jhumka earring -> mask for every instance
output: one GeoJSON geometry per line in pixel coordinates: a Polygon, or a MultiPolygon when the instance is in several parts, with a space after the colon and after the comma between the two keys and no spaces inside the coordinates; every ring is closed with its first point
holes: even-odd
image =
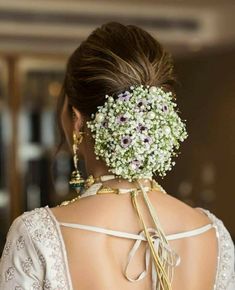
{"type": "Polygon", "coordinates": [[[83,138],[83,134],[84,136],[85,132],[81,132],[81,131],[77,133],[74,130],[73,132],[73,157],[74,167],[76,169],[72,172],[70,181],[69,182],[70,185],[72,189],[76,189],[75,190],[79,195],[85,184],[85,180],[81,177],[80,173],[78,170],[78,157],[77,153],[78,149],[78,145],[82,142],[83,138]]]}

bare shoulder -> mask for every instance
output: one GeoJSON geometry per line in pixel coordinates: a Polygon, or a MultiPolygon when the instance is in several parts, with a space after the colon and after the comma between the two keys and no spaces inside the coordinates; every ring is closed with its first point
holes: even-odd
{"type": "Polygon", "coordinates": [[[98,225],[103,223],[107,224],[107,221],[112,219],[117,214],[124,213],[128,214],[131,210],[131,202],[127,195],[122,197],[115,195],[107,195],[97,196],[95,195],[80,199],[74,202],[64,206],[58,206],[50,208],[50,209],[58,221],[77,223],[87,223],[94,225],[98,225]]]}
{"type": "Polygon", "coordinates": [[[176,198],[169,194],[165,194],[152,192],[150,195],[150,199],[157,211],[157,213],[164,227],[166,232],[180,231],[189,230],[208,224],[212,222],[205,212],[204,212],[198,208],[191,207],[191,206],[176,198]]]}
{"type": "MultiPolygon", "coordinates": [[[[65,206],[50,208],[58,221],[63,222],[79,223],[88,224],[96,226],[111,227],[114,229],[124,229],[134,231],[138,229],[139,225],[137,216],[129,195],[122,196],[112,195],[104,195],[100,196],[92,196],[81,199],[65,206]]],[[[211,222],[207,215],[203,212],[186,204],[173,196],[154,191],[149,193],[148,195],[154,207],[162,225],[166,233],[180,232],[181,231],[190,230],[202,226],[211,222]]],[[[139,202],[142,213],[149,225],[151,225],[151,219],[143,198],[144,197],[139,197],[139,202]]]]}

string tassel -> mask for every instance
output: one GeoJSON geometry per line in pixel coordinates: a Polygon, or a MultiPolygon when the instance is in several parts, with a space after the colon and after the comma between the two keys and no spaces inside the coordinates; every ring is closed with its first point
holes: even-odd
{"type": "Polygon", "coordinates": [[[150,248],[150,250],[153,260],[154,266],[155,266],[158,277],[157,281],[158,283],[156,290],[171,290],[171,287],[170,282],[168,278],[168,276],[166,272],[159,256],[158,252],[155,251],[154,245],[151,237],[148,231],[143,218],[140,212],[136,196],[137,195],[137,191],[133,191],[131,195],[132,201],[133,204],[135,209],[144,229],[145,235],[150,248]]]}

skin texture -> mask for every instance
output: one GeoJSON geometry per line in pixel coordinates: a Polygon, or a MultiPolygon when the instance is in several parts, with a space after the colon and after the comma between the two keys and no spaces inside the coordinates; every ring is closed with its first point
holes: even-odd
{"type": "MultiPolygon", "coordinates": [[[[143,280],[132,283],[127,280],[122,273],[127,261],[127,256],[135,241],[132,240],[114,237],[103,234],[77,229],[68,228],[61,226],[61,230],[66,248],[70,273],[72,279],[74,290],[133,290],[151,290],[151,266],[149,269],[148,274],[143,280]]],[[[61,222],[77,223],[101,227],[133,233],[138,233],[142,229],[129,195],[122,195],[108,194],[90,196],[63,207],[56,207],[51,209],[57,220],[61,222]]],[[[198,236],[168,242],[171,246],[181,257],[181,265],[176,267],[172,286],[172,290],[211,290],[214,283],[217,263],[217,240],[214,228],[198,236]]],[[[207,224],[211,222],[207,216],[198,209],[193,208],[173,197],[169,194],[165,194],[157,190],[147,192],[149,197],[157,213],[163,229],[166,234],[171,234],[194,229],[207,224]]],[[[95,158],[92,141],[89,130],[85,129],[87,133],[79,148],[79,158],[84,158],[87,172],[96,176],[109,173],[105,164],[95,158]]],[[[69,147],[72,155],[72,135],[73,127],[78,133],[84,123],[84,118],[79,111],[73,108],[77,118],[73,121],[67,110],[67,99],[61,116],[69,147]]],[[[131,277],[136,278],[144,268],[144,259],[145,243],[142,243],[128,272],[131,277]]],[[[147,227],[152,227],[153,223],[141,194],[137,198],[147,227]]],[[[104,183],[110,186],[122,188],[134,187],[131,183],[124,180],[120,182],[111,180],[104,183]]],[[[144,184],[149,185],[145,180],[140,180],[144,184]]]]}

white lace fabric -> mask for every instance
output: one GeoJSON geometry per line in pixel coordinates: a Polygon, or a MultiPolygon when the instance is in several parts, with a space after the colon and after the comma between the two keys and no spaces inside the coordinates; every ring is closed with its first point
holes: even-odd
{"type": "MultiPolygon", "coordinates": [[[[34,210],[25,212],[14,220],[8,232],[5,245],[0,262],[0,290],[40,290],[44,289],[49,290],[73,290],[71,278],[69,271],[67,256],[65,246],[60,228],[61,224],[56,219],[49,207],[45,206],[46,207],[36,208],[34,210]]],[[[207,214],[216,230],[219,248],[216,279],[215,284],[212,290],[235,290],[234,251],[234,244],[228,231],[221,220],[207,210],[201,209],[207,214]]],[[[141,233],[137,234],[133,234],[124,232],[119,232],[123,237],[137,239],[132,249],[132,254],[129,258],[133,257],[134,253],[133,249],[137,250],[139,241],[146,239],[141,233]]],[[[169,235],[168,239],[182,238],[182,234],[186,237],[199,233],[194,230],[185,233],[169,235]]],[[[107,229],[100,228],[103,233],[108,234],[107,229]]],[[[118,235],[117,231],[110,230],[114,235],[118,235]]],[[[210,228],[207,224],[208,228],[204,227],[204,231],[210,228]]],[[[87,225],[83,225],[87,229],[87,225]]],[[[94,229],[98,227],[91,227],[94,229]]],[[[203,232],[202,226],[201,233],[203,232]]]]}

